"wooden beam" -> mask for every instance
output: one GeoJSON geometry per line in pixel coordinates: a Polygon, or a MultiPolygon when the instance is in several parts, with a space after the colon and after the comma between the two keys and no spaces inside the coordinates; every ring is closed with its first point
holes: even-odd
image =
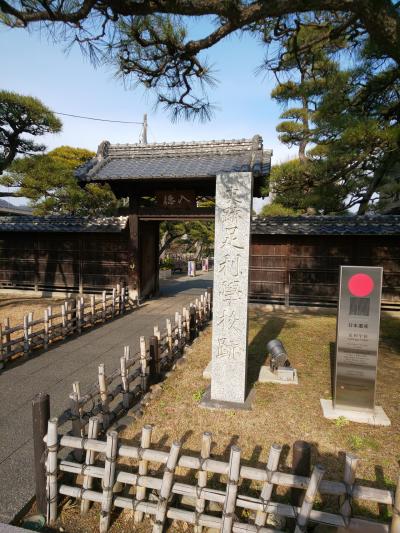
{"type": "Polygon", "coordinates": [[[138,215],[140,220],[153,221],[163,221],[168,220],[172,221],[191,220],[213,220],[215,215],[214,208],[195,208],[188,210],[172,210],[159,208],[155,207],[156,208],[139,208],[138,215]]]}

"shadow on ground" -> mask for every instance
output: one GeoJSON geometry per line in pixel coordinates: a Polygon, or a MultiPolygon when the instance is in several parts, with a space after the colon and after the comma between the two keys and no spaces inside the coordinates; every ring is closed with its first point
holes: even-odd
{"type": "Polygon", "coordinates": [[[286,319],[279,316],[274,316],[269,318],[263,327],[259,331],[252,340],[249,346],[248,357],[248,366],[247,387],[249,392],[258,380],[259,373],[261,368],[265,362],[267,356],[266,345],[269,341],[278,337],[286,323],[286,319]]]}

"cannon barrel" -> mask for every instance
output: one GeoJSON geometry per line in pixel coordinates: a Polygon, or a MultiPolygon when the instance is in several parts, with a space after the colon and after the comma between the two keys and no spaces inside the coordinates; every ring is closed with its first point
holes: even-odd
{"type": "Polygon", "coordinates": [[[266,348],[270,356],[270,366],[272,371],[274,371],[279,367],[286,366],[290,365],[288,358],[287,353],[281,341],[277,339],[273,339],[267,343],[266,348]]]}

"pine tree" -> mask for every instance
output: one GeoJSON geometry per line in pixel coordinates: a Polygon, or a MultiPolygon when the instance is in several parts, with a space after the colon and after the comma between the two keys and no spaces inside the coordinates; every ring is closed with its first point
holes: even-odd
{"type": "Polygon", "coordinates": [[[48,108],[39,100],[30,96],[25,96],[12,92],[4,90],[0,92],[0,175],[12,162],[19,154],[28,155],[42,152],[46,149],[44,145],[36,143],[32,137],[36,137],[49,133],[56,133],[61,131],[62,125],[61,121],[56,117],[52,111],[48,108]]]}
{"type": "Polygon", "coordinates": [[[87,184],[83,189],[79,186],[74,175],[74,170],[96,154],[88,150],[66,146],[62,146],[45,154],[16,159],[8,169],[7,173],[2,176],[1,184],[18,189],[15,195],[28,198],[35,213],[40,215],[51,214],[91,215],[114,213],[118,203],[108,184],[102,186],[98,184],[87,184]]]}
{"type": "MultiPolygon", "coordinates": [[[[285,119],[277,126],[277,130],[280,134],[279,139],[288,146],[298,146],[298,156],[301,161],[306,161],[306,148],[313,140],[313,117],[322,96],[333,83],[338,71],[338,64],[331,59],[326,48],[321,45],[310,45],[316,40],[318,33],[314,25],[310,26],[307,21],[299,22],[298,31],[290,35],[284,43],[280,61],[276,69],[277,77],[287,77],[286,81],[280,82],[270,95],[280,104],[286,108],[279,118],[285,119]],[[294,107],[288,107],[291,102],[298,104],[294,107]]],[[[339,43],[336,43],[332,50],[339,48],[339,43]]]]}
{"type": "Polygon", "coordinates": [[[286,74],[297,72],[296,82],[288,81],[275,89],[275,95],[283,104],[293,100],[300,102],[300,107],[287,110],[283,116],[295,119],[280,124],[281,140],[287,144],[299,145],[299,159],[274,167],[271,176],[271,187],[275,191],[276,201],[287,207],[304,210],[309,206],[326,213],[357,209],[358,214],[381,209],[399,196],[400,168],[400,108],[399,104],[400,82],[398,66],[388,59],[383,60],[373,44],[368,41],[346,65],[344,70],[329,56],[349,42],[333,42],[330,51],[322,50],[313,38],[314,26],[310,29],[300,25],[297,33],[306,37],[297,41],[293,35],[286,42],[288,52],[282,56],[288,58],[276,67],[286,74]]]}

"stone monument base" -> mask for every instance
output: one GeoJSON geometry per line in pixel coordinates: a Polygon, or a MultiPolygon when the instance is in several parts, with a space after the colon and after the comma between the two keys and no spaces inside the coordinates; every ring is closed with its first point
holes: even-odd
{"type": "Polygon", "coordinates": [[[324,417],[328,419],[338,419],[339,417],[343,417],[350,421],[354,422],[363,423],[376,426],[390,426],[391,424],[390,420],[387,416],[382,407],[376,405],[374,412],[349,410],[347,409],[334,408],[332,400],[322,399],[320,401],[324,417]]]}
{"type": "Polygon", "coordinates": [[[262,366],[259,373],[258,382],[263,383],[272,383],[286,385],[298,385],[298,378],[296,369],[292,369],[293,371],[293,379],[283,379],[279,376],[278,372],[272,372],[269,366],[262,366]]]}
{"type": "Polygon", "coordinates": [[[215,400],[211,399],[211,385],[206,390],[199,404],[199,406],[203,408],[215,410],[219,409],[226,410],[252,410],[252,403],[254,399],[255,392],[253,388],[249,393],[244,403],[231,402],[225,401],[215,400]]]}
{"type": "MultiPolygon", "coordinates": [[[[294,373],[294,379],[292,380],[280,379],[277,373],[272,372],[268,366],[262,366],[259,373],[258,382],[265,383],[273,383],[287,385],[298,385],[298,378],[296,369],[293,369],[294,373]]],[[[209,380],[211,379],[211,368],[212,362],[210,361],[206,367],[203,372],[203,378],[209,380]]]]}

